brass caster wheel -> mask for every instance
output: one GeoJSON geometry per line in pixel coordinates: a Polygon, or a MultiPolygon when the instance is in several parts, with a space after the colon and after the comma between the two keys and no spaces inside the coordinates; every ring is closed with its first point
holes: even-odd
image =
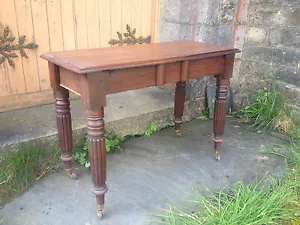
{"type": "Polygon", "coordinates": [[[100,220],[103,216],[103,211],[104,205],[98,205],[97,214],[97,215],[100,220]]]}
{"type": "Polygon", "coordinates": [[[183,136],[181,135],[183,134],[179,131],[181,130],[176,130],[176,135],[179,137],[183,136]]]}
{"type": "Polygon", "coordinates": [[[103,210],[102,209],[98,209],[97,211],[97,215],[100,220],[103,216],[103,210]]]}
{"type": "Polygon", "coordinates": [[[217,151],[215,154],[215,157],[217,161],[220,161],[221,157],[220,156],[220,152],[217,151]]]}
{"type": "Polygon", "coordinates": [[[78,176],[73,172],[71,171],[73,170],[67,170],[68,175],[73,179],[76,180],[78,179],[78,176]]]}

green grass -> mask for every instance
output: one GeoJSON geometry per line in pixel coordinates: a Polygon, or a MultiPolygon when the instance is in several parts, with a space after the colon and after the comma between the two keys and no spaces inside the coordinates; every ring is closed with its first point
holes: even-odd
{"type": "Polygon", "coordinates": [[[20,146],[18,150],[14,151],[9,151],[0,155],[0,203],[2,204],[14,198],[21,193],[28,189],[31,184],[42,177],[46,174],[50,172],[56,171],[59,167],[60,162],[59,157],[59,152],[58,147],[54,149],[45,144],[40,143],[32,144],[27,143],[20,146]]]}
{"type": "Polygon", "coordinates": [[[293,225],[300,224],[300,148],[299,144],[297,149],[290,149],[291,153],[288,157],[290,171],[282,180],[278,182],[274,180],[263,182],[254,181],[247,185],[241,182],[215,193],[208,191],[211,197],[204,197],[199,192],[193,197],[197,200],[193,200],[193,208],[190,212],[184,211],[169,204],[169,209],[165,210],[165,214],[158,217],[162,217],[154,222],[167,225],[194,225],[198,224],[209,225],[249,225],[280,224],[293,225]]]}
{"type": "MultiPolygon", "coordinates": [[[[254,181],[249,184],[245,184],[241,182],[215,193],[208,191],[209,197],[204,197],[199,192],[193,195],[194,200],[190,204],[191,211],[183,210],[170,204],[163,215],[156,216],[160,219],[155,220],[156,223],[168,225],[257,225],[279,224],[290,225],[300,225],[300,129],[294,121],[293,114],[285,104],[283,99],[276,90],[275,79],[270,90],[266,89],[257,93],[250,105],[239,111],[245,119],[258,129],[271,129],[280,131],[291,136],[291,144],[278,146],[268,152],[285,158],[287,163],[287,173],[279,182],[272,179],[261,181],[254,181]]],[[[203,117],[198,119],[205,119],[203,117]]]]}
{"type": "Polygon", "coordinates": [[[297,127],[294,116],[294,113],[288,105],[286,104],[284,99],[279,93],[276,89],[276,81],[274,78],[271,89],[265,89],[258,92],[248,106],[238,111],[237,114],[241,113],[243,118],[244,119],[258,129],[270,129],[277,130],[284,133],[289,135],[293,135],[297,127]]]}

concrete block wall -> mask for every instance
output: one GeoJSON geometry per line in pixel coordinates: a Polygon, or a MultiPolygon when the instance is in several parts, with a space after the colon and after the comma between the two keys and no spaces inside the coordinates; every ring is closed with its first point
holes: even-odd
{"type": "Polygon", "coordinates": [[[249,96],[258,89],[263,87],[267,87],[271,84],[271,80],[276,76],[279,90],[286,95],[291,104],[300,107],[300,14],[300,0],[249,0],[248,15],[246,25],[245,41],[242,47],[242,51],[240,67],[238,71],[238,80],[235,92],[235,102],[237,107],[247,104],[249,96]]]}
{"type": "MultiPolygon", "coordinates": [[[[276,75],[278,82],[279,89],[284,93],[288,95],[291,103],[300,106],[300,4],[300,0],[161,0],[161,7],[160,41],[184,39],[206,42],[236,47],[242,50],[242,53],[237,55],[232,82],[232,86],[234,90],[234,107],[238,108],[247,104],[253,93],[264,87],[268,87],[271,83],[272,78],[276,75]]],[[[205,97],[205,88],[208,78],[190,81],[187,88],[187,97],[191,100],[196,100],[203,101],[205,97]]]]}
{"type": "MultiPolygon", "coordinates": [[[[224,45],[231,45],[233,36],[232,31],[232,24],[234,20],[235,12],[235,5],[237,0],[162,0],[161,3],[160,37],[160,41],[181,40],[191,40],[214,43],[224,45]]],[[[192,101],[199,101],[203,104],[205,97],[205,88],[210,79],[206,78],[201,79],[195,79],[190,81],[187,85],[187,98],[192,101]]]]}

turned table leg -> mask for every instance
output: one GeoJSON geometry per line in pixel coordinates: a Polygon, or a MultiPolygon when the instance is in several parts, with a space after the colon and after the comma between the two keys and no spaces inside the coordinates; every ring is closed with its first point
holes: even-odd
{"type": "Polygon", "coordinates": [[[72,171],[72,163],[73,155],[72,150],[73,146],[72,135],[72,123],[70,110],[69,91],[61,87],[61,88],[54,90],[56,109],[56,115],[58,134],[60,150],[61,150],[61,158],[64,162],[64,166],[67,172],[72,179],[77,179],[77,178],[76,174],[72,171]]]}
{"type": "Polygon", "coordinates": [[[106,151],[104,131],[104,109],[102,106],[99,111],[88,111],[87,122],[88,137],[89,153],[89,157],[91,165],[91,169],[92,179],[94,186],[92,190],[96,197],[98,209],[97,207],[97,214],[100,218],[103,216],[104,196],[108,189],[105,183],[106,179],[106,151]]]}
{"type": "Polygon", "coordinates": [[[222,135],[223,135],[225,125],[226,115],[226,109],[227,101],[228,89],[229,79],[224,79],[219,76],[217,76],[217,85],[215,102],[214,117],[213,127],[214,133],[214,144],[215,156],[217,160],[220,160],[220,152],[221,144],[223,141],[222,135]]]}
{"type": "Polygon", "coordinates": [[[181,81],[176,83],[175,96],[174,113],[174,117],[175,129],[177,136],[181,137],[180,136],[182,135],[180,131],[180,126],[183,121],[182,119],[184,108],[185,95],[186,89],[185,91],[186,83],[185,81],[181,81]]]}

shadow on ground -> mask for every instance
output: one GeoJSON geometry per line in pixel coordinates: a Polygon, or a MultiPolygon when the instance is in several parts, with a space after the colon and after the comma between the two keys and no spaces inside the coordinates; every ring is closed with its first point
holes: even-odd
{"type": "Polygon", "coordinates": [[[121,145],[123,151],[108,155],[107,164],[108,162],[107,181],[109,190],[106,196],[105,213],[104,218],[99,221],[96,215],[96,203],[93,195],[90,190],[92,184],[88,170],[77,165],[75,167],[79,175],[79,180],[75,181],[68,178],[64,171],[49,176],[37,182],[26,192],[5,206],[0,212],[0,219],[4,218],[2,225],[93,225],[97,224],[118,225],[132,225],[149,224],[153,214],[161,213],[161,209],[166,207],[164,202],[168,201],[178,206],[184,207],[187,199],[191,199],[192,187],[201,188],[207,187],[216,190],[233,183],[237,182],[242,179],[246,182],[257,177],[263,177],[269,174],[280,176],[284,168],[284,160],[275,156],[265,155],[258,150],[262,148],[281,141],[267,134],[254,132],[245,125],[240,123],[233,119],[228,119],[225,132],[222,154],[222,160],[218,162],[214,160],[211,135],[212,131],[212,121],[194,121],[187,123],[182,126],[183,137],[177,138],[172,127],[148,137],[143,137],[130,140],[121,145]]]}

